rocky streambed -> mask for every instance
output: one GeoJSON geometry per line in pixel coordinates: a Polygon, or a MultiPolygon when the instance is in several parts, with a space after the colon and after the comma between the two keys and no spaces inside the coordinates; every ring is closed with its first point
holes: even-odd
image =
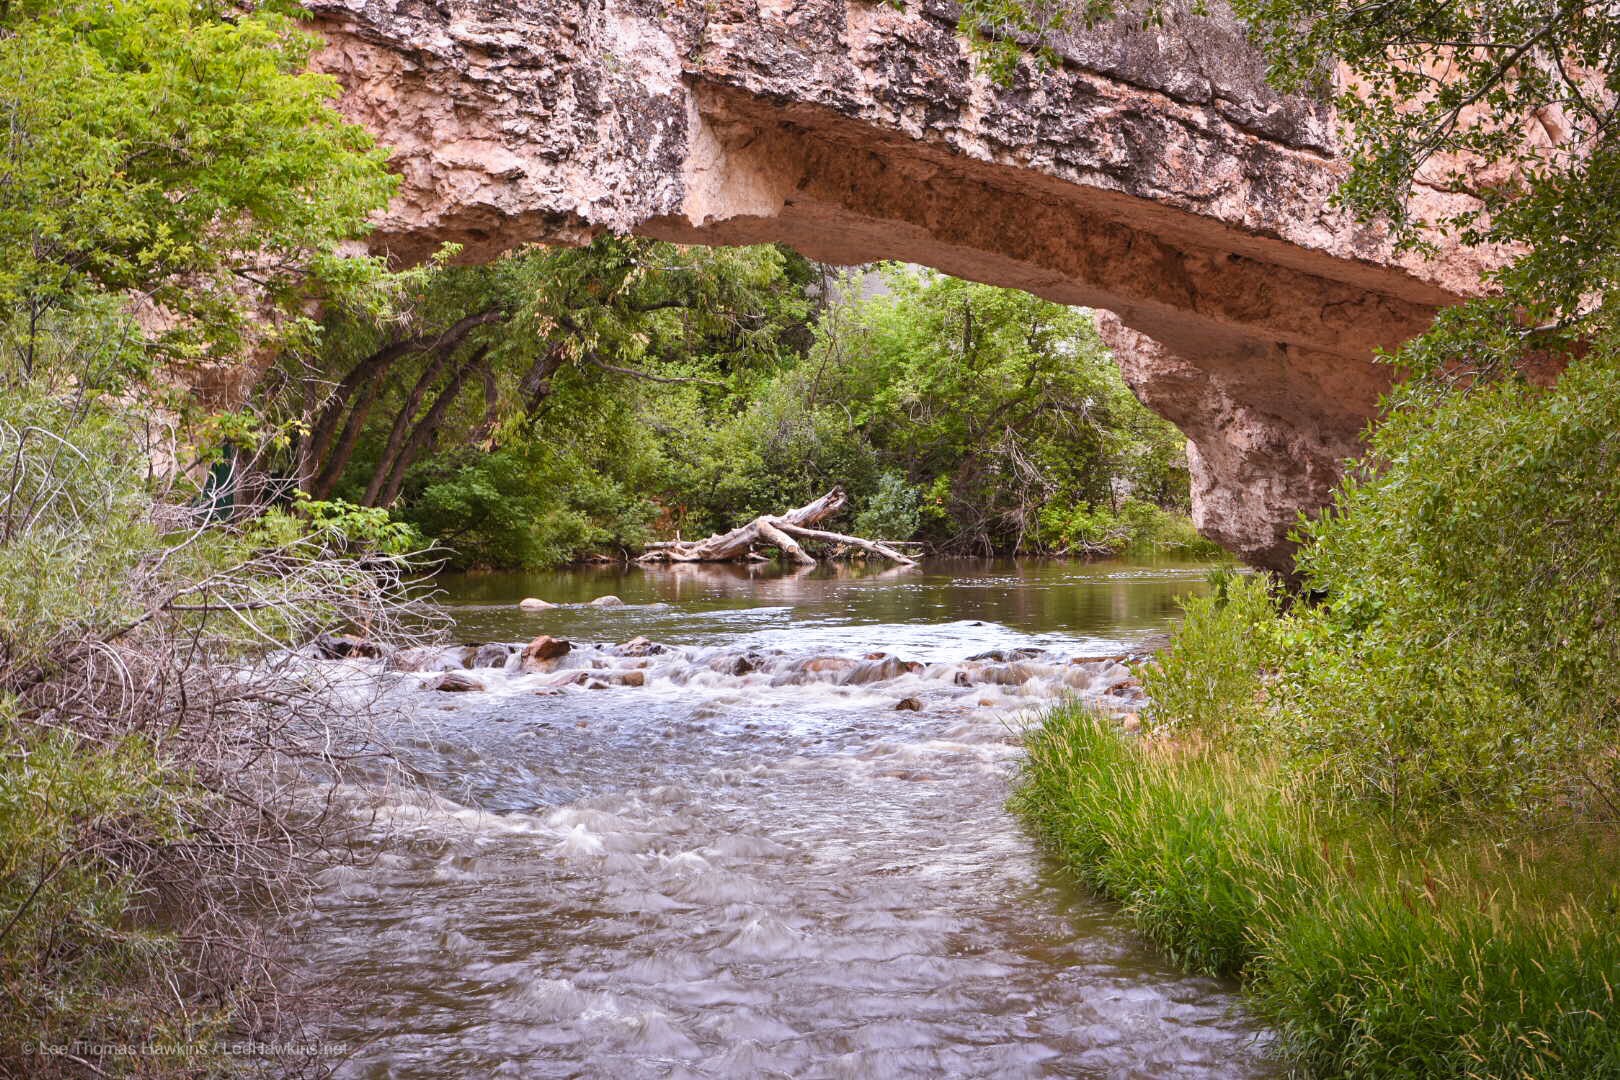
{"type": "MultiPolygon", "coordinates": [[[[545,633],[382,656],[359,649],[336,661],[383,683],[402,710],[391,736],[412,781],[342,796],[358,824],[352,860],[326,872],[314,907],[292,928],[303,979],[343,988],[322,1035],[355,1048],[340,1072],[361,1077],[996,1077],[1047,1076],[1234,1077],[1268,1075],[1263,1034],[1241,1013],[1230,985],[1177,973],[1134,936],[1115,911],[1067,885],[1003,808],[1023,728],[1059,697],[1077,696],[1130,724],[1144,702],[1126,661],[1152,634],[1138,622],[1117,634],[1029,631],[978,615],[1001,588],[1031,590],[1027,578],[961,585],[950,601],[911,580],[820,585],[791,606],[735,596],[633,596],[612,612],[581,605],[543,612],[545,633]],[[919,617],[872,620],[863,603],[903,604],[919,617]]],[[[512,626],[516,599],[459,615],[474,630],[512,626]]]]}

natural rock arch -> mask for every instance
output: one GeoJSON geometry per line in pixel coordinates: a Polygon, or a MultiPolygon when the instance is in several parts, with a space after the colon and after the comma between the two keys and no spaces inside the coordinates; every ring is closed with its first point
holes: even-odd
{"type": "MultiPolygon", "coordinates": [[[[943,0],[619,0],[305,0],[330,44],[317,62],[345,85],[341,108],[392,147],[403,187],[373,239],[402,259],[418,259],[450,240],[478,259],[529,241],[583,242],[604,229],[712,245],[783,241],[813,258],[842,264],[896,258],[1114,313],[1102,322],[1133,390],[1190,436],[1195,520],[1202,531],[1256,564],[1285,570],[1291,550],[1285,536],[1298,512],[1322,506],[1391,376],[1371,355],[1421,332],[1438,308],[1474,291],[1487,253],[1457,251],[1428,262],[1396,253],[1380,228],[1357,224],[1329,205],[1342,170],[1326,105],[1278,95],[1264,85],[1262,65],[1230,18],[1180,15],[1163,32],[1105,28],[1058,42],[1062,65],[1000,87],[977,75],[943,0]]],[[[1433,204],[1459,198],[1432,190],[1419,195],[1433,204]]]]}

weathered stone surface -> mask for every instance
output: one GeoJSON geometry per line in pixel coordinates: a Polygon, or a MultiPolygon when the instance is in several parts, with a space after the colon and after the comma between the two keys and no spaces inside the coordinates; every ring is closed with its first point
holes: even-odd
{"type": "Polygon", "coordinates": [[[555,669],[557,661],[572,651],[572,646],[569,641],[546,635],[540,635],[523,648],[520,658],[520,670],[527,673],[548,672],[555,669]]]}
{"type": "MultiPolygon", "coordinates": [[[[1388,377],[1370,356],[1424,329],[1436,308],[1471,292],[1492,252],[1454,251],[1428,263],[1394,251],[1380,228],[1355,224],[1327,202],[1341,175],[1331,112],[1318,101],[1282,97],[1262,85],[1263,67],[1229,16],[1173,12],[1164,29],[1099,28],[1058,42],[1064,64],[999,87],[976,75],[945,0],[707,0],[305,0],[330,44],[317,62],[345,85],[342,108],[392,147],[403,190],[375,233],[376,244],[410,261],[451,240],[479,259],[528,241],[581,242],[606,229],[701,243],[789,242],[810,257],[845,264],[892,257],[1117,313],[1115,340],[1134,390],[1193,437],[1196,516],[1205,532],[1262,565],[1284,566],[1294,511],[1319,506],[1388,377]]],[[[1428,190],[1420,197],[1432,213],[1462,197],[1428,190]]]]}
{"type": "Polygon", "coordinates": [[[1386,365],[1344,363],[1343,358],[1310,350],[1258,345],[1201,353],[1195,362],[1124,326],[1111,314],[1101,314],[1097,322],[1133,391],[1147,406],[1174,422],[1188,436],[1194,522],[1200,532],[1253,564],[1285,573],[1291,569],[1292,545],[1285,540],[1301,513],[1324,506],[1341,474],[1341,461],[1360,452],[1360,434],[1395,375],[1386,365]]]}

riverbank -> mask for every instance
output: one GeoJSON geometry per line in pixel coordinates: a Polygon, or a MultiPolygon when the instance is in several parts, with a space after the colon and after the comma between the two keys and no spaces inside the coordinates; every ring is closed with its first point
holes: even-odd
{"type": "Polygon", "coordinates": [[[1199,743],[1132,737],[1081,704],[1057,707],[1025,737],[1026,755],[1011,804],[1075,878],[1121,906],[1134,925],[1191,972],[1239,976],[1256,1015],[1276,1028],[1278,1055],[1314,1075],[1341,1077],[1604,1077],[1620,1075],[1619,937],[1613,931],[1617,902],[1614,845],[1592,837],[1502,844],[1478,837],[1418,846],[1368,819],[1334,815],[1292,791],[1264,756],[1230,754],[1199,743]]]}

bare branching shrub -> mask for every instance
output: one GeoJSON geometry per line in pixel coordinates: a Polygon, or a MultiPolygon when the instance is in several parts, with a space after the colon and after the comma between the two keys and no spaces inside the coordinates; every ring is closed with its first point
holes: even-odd
{"type": "MultiPolygon", "coordinates": [[[[336,847],[342,819],[317,794],[358,775],[385,776],[386,753],[375,722],[385,704],[373,640],[408,646],[441,632],[432,613],[411,598],[408,556],[374,534],[380,520],[239,507],[230,520],[150,488],[147,456],[128,423],[56,397],[23,393],[0,397],[0,996],[0,1073],[34,1076],[155,1070],[151,1059],[29,1053],[29,1046],[103,1042],[194,1043],[275,1030],[275,954],[262,933],[336,847]],[[344,629],[365,638],[354,661],[317,659],[311,641],[344,629]]],[[[207,1072],[222,1063],[205,1054],[167,1059],[159,1071],[207,1072]]]]}

